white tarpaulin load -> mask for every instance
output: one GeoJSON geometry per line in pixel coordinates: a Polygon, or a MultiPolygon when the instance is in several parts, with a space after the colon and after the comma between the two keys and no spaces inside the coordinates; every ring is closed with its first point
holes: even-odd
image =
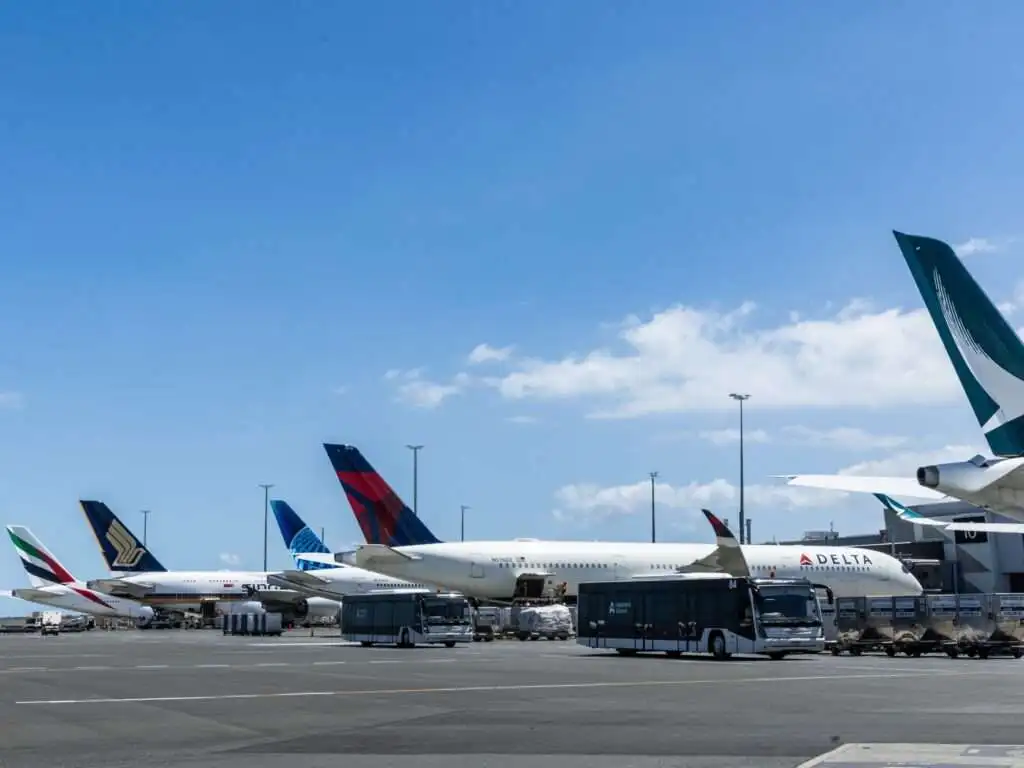
{"type": "Polygon", "coordinates": [[[571,611],[564,605],[548,605],[544,606],[525,607],[518,613],[519,631],[544,634],[557,633],[568,633],[573,631],[571,611]]]}

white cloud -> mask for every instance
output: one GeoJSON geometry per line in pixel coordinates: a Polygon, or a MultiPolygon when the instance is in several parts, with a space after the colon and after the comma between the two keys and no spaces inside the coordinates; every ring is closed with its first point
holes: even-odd
{"type": "Polygon", "coordinates": [[[403,372],[393,369],[385,373],[385,379],[399,381],[398,388],[398,399],[415,407],[428,409],[436,407],[449,397],[462,393],[471,382],[471,378],[466,373],[459,373],[448,383],[440,383],[427,380],[423,378],[421,369],[415,369],[403,372]]]}
{"type": "Polygon", "coordinates": [[[234,567],[240,565],[241,559],[239,555],[231,553],[221,553],[218,558],[226,565],[234,567]]]}
{"type": "Polygon", "coordinates": [[[961,445],[948,445],[938,449],[905,451],[880,459],[861,462],[839,470],[838,474],[865,476],[888,476],[915,477],[917,469],[922,466],[939,463],[967,460],[979,453],[986,454],[986,449],[976,445],[963,444],[961,445]]]}
{"type": "Polygon", "coordinates": [[[536,417],[525,415],[510,416],[506,420],[509,422],[519,424],[533,424],[539,421],[536,417]]]}
{"type": "Polygon", "coordinates": [[[332,392],[335,394],[340,396],[348,393],[348,387],[343,385],[333,387],[332,392]]]}
{"type": "MultiPolygon", "coordinates": [[[[605,487],[590,483],[564,485],[555,492],[556,508],[553,513],[558,520],[596,521],[648,512],[650,508],[651,492],[649,479],[631,484],[605,487]]],[[[739,494],[738,487],[723,479],[719,478],[706,483],[692,482],[681,487],[659,482],[655,484],[656,507],[661,512],[667,510],[686,514],[675,517],[675,522],[686,527],[704,522],[704,518],[699,515],[699,508],[714,509],[738,506],[739,494]]],[[[770,508],[785,507],[791,509],[833,506],[847,494],[823,490],[784,485],[781,481],[776,484],[746,484],[744,488],[745,503],[755,507],[770,508]]]]}
{"type": "Polygon", "coordinates": [[[750,302],[727,314],[679,306],[658,313],[645,322],[631,316],[620,325],[619,337],[629,348],[620,353],[601,348],[581,357],[571,356],[558,360],[523,359],[514,361],[514,371],[490,382],[508,399],[560,399],[592,397],[611,402],[592,417],[633,417],[658,413],[733,409],[737,406],[727,395],[739,386],[753,395],[747,407],[768,408],[832,407],[871,407],[906,404],[923,405],[955,401],[963,396],[930,319],[924,309],[906,312],[896,309],[873,311],[867,303],[857,299],[826,320],[802,319],[773,327],[748,330],[743,327],[755,309],[750,302]]]}
{"type": "Polygon", "coordinates": [[[0,408],[16,409],[21,407],[24,402],[24,398],[21,393],[12,391],[0,391],[0,408]]]}
{"type": "Polygon", "coordinates": [[[479,364],[487,362],[499,362],[507,360],[511,355],[513,350],[512,346],[500,348],[491,347],[489,344],[484,343],[476,346],[470,353],[467,358],[468,363],[473,364],[479,364]]]}
{"type": "Polygon", "coordinates": [[[782,429],[784,437],[800,444],[815,445],[854,450],[890,449],[901,446],[909,440],[905,437],[888,435],[876,435],[859,428],[849,427],[841,427],[823,430],[819,430],[801,426],[789,426],[782,429]]]}
{"type": "MultiPolygon", "coordinates": [[[[725,429],[701,431],[697,433],[698,437],[719,446],[738,443],[740,438],[740,432],[738,428],[727,428],[725,429]]],[[[757,443],[766,443],[770,441],[768,433],[763,430],[749,430],[745,429],[743,435],[744,442],[757,443]]]]}
{"type": "Polygon", "coordinates": [[[953,250],[961,257],[968,257],[980,253],[987,253],[999,250],[998,246],[988,238],[978,238],[972,237],[963,243],[953,246],[953,250]]]}
{"type": "MultiPolygon", "coordinates": [[[[602,486],[591,483],[568,484],[558,489],[554,494],[556,507],[553,513],[557,519],[577,522],[598,521],[616,517],[646,514],[650,508],[650,480],[641,480],[631,484],[614,486],[602,486]]],[[[719,478],[704,483],[696,482],[677,486],[661,482],[655,484],[656,508],[677,513],[674,521],[688,525],[703,521],[696,513],[700,508],[719,509],[732,509],[738,506],[739,495],[738,487],[725,479],[719,478]]],[[[746,484],[744,490],[745,502],[751,508],[769,511],[838,508],[848,503],[851,496],[860,497],[865,495],[786,485],[783,479],[772,482],[746,484]]],[[[899,452],[878,460],[861,462],[839,470],[839,474],[867,476],[894,476],[913,477],[918,467],[929,464],[965,460],[982,451],[975,445],[948,445],[934,450],[899,452]]]]}

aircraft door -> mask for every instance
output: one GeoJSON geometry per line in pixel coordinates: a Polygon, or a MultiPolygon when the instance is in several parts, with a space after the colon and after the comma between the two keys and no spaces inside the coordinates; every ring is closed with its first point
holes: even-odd
{"type": "Polygon", "coordinates": [[[470,577],[476,579],[481,579],[485,578],[485,570],[483,564],[475,562],[472,562],[470,568],[470,577]]]}

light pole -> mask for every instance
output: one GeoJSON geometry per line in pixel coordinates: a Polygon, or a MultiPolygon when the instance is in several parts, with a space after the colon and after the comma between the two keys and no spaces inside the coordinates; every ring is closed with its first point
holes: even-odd
{"type": "Polygon", "coordinates": [[[743,405],[744,401],[750,398],[749,394],[730,393],[730,397],[739,402],[740,410],[740,489],[739,523],[740,535],[740,544],[745,543],[746,536],[745,519],[744,494],[744,436],[743,405]]]}
{"type": "Polygon", "coordinates": [[[414,515],[418,516],[418,452],[425,446],[421,445],[407,445],[406,447],[413,452],[413,509],[414,515]]]}
{"type": "Polygon", "coordinates": [[[651,542],[656,543],[656,525],[655,502],[655,481],[659,474],[656,470],[649,473],[651,484],[651,542]]]}
{"type": "Polygon", "coordinates": [[[141,513],[144,519],[143,540],[143,545],[145,548],[147,540],[148,518],[151,510],[142,510],[141,513]]]}
{"type": "Polygon", "coordinates": [[[273,484],[259,484],[264,490],[265,501],[264,516],[263,559],[263,571],[267,572],[267,537],[268,527],[269,505],[269,489],[275,486],[273,484]]]}
{"type": "Polygon", "coordinates": [[[460,532],[460,541],[464,541],[465,517],[465,512],[472,507],[470,507],[467,505],[461,505],[460,508],[461,513],[460,532]]]}

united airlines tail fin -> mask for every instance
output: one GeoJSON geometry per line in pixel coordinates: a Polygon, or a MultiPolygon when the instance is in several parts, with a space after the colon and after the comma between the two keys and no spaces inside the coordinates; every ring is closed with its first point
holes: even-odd
{"type": "Polygon", "coordinates": [[[711,512],[706,509],[701,509],[715,533],[717,547],[710,554],[681,568],[677,569],[680,573],[704,573],[711,572],[720,573],[724,572],[737,577],[750,577],[751,573],[740,544],[727,526],[711,512]]]}
{"type": "Polygon", "coordinates": [[[338,567],[327,563],[310,561],[299,556],[303,554],[331,553],[331,551],[323,542],[285,501],[279,500],[271,500],[270,504],[286,545],[298,569],[302,571],[317,570],[338,567]]]}
{"type": "Polygon", "coordinates": [[[7,529],[9,536],[27,574],[31,585],[37,588],[54,585],[75,583],[76,579],[72,575],[25,526],[9,525],[7,529]]]}
{"type": "Polygon", "coordinates": [[[110,572],[119,573],[163,572],[167,570],[112,511],[104,502],[90,500],[80,500],[80,504],[86,516],[110,572]]]}
{"type": "Polygon", "coordinates": [[[893,232],[992,452],[998,456],[1024,456],[1024,344],[948,244],[939,240],[893,232]]]}
{"type": "Polygon", "coordinates": [[[440,543],[439,539],[431,532],[373,468],[355,446],[337,444],[324,444],[325,449],[364,535],[367,543],[394,546],[440,543]]]}

